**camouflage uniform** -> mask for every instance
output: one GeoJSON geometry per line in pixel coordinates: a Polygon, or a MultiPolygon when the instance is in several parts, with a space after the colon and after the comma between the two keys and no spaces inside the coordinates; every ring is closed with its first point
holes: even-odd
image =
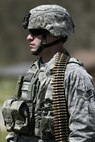
{"type": "MultiPolygon", "coordinates": [[[[94,112],[95,106],[94,107],[95,101],[95,90],[92,82],[92,78],[86,71],[80,62],[74,58],[70,58],[69,63],[67,66],[65,73],[65,77],[64,81],[65,87],[65,96],[68,104],[69,120],[69,127],[70,131],[69,138],[69,142],[94,142],[95,140],[95,110],[94,112]]],[[[21,94],[21,98],[25,99],[29,99],[31,100],[33,105],[32,112],[33,116],[32,117],[33,120],[31,124],[32,128],[31,131],[33,131],[33,136],[24,136],[26,135],[20,133],[17,137],[18,137],[18,142],[55,142],[54,137],[53,116],[51,107],[52,103],[52,97],[51,74],[52,76],[51,71],[54,67],[55,60],[56,54],[49,62],[44,64],[41,59],[40,59],[33,64],[26,74],[24,78],[24,81],[22,87],[21,94]]],[[[23,24],[24,28],[31,29],[43,29],[47,30],[52,34],[50,35],[61,37],[65,37],[67,36],[74,31],[74,25],[71,17],[66,9],[60,6],[56,5],[43,5],[37,7],[33,9],[25,16],[23,24]]],[[[66,53],[63,50],[64,54],[66,53]]]]}
{"type": "MultiPolygon", "coordinates": [[[[95,106],[94,107],[95,99],[95,91],[94,87],[92,83],[92,77],[88,74],[84,68],[81,63],[74,58],[70,58],[70,60],[65,73],[65,81],[64,79],[65,85],[65,94],[67,99],[68,105],[68,110],[70,115],[69,120],[70,135],[69,136],[69,142],[81,142],[79,141],[86,142],[94,142],[95,138],[95,118],[94,120],[95,114],[95,110],[94,112],[95,106]]],[[[51,77],[51,70],[53,69],[54,65],[54,58],[50,60],[47,64],[42,63],[41,60],[40,60],[33,64],[31,68],[29,69],[27,73],[31,72],[35,74],[35,77],[37,74],[37,77],[34,84],[30,84],[31,86],[31,97],[33,98],[33,102],[35,106],[34,115],[35,113],[35,129],[34,127],[35,133],[35,137],[31,138],[23,136],[19,138],[19,142],[33,142],[33,138],[36,141],[41,141],[42,138],[44,142],[45,141],[50,141],[54,142],[53,137],[53,116],[51,112],[52,94],[52,88],[50,83],[51,77]],[[36,94],[33,93],[37,90],[36,94]],[[38,81],[37,84],[36,83],[35,85],[36,81],[38,81]],[[39,139],[35,138],[37,136],[39,139]],[[33,86],[36,85],[36,88],[33,86]]],[[[22,97],[26,96],[27,99],[26,95],[29,90],[29,86],[24,82],[23,84],[22,93],[22,97]]]]}

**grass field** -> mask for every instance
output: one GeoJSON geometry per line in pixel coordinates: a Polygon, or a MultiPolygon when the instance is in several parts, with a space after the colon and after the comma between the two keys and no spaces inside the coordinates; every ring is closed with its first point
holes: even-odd
{"type": "Polygon", "coordinates": [[[7,134],[8,133],[4,130],[0,130],[0,142],[6,142],[5,138],[7,134]]]}
{"type": "MultiPolygon", "coordinates": [[[[17,79],[0,79],[0,105],[2,108],[2,105],[6,99],[10,98],[10,97],[15,95],[16,91],[16,89],[17,79]]],[[[4,129],[0,128],[0,142],[6,142],[5,138],[7,134],[5,127],[4,129]]],[[[1,121],[0,123],[2,123],[1,121]]]]}
{"type": "Polygon", "coordinates": [[[8,98],[14,95],[15,95],[16,89],[16,84],[17,80],[15,79],[16,80],[12,79],[11,80],[9,79],[5,80],[7,79],[1,79],[0,82],[0,104],[1,104],[8,98]]]}

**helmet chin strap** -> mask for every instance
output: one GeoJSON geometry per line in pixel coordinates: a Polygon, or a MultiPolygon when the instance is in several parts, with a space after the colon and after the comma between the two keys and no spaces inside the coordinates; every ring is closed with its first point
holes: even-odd
{"type": "Polygon", "coordinates": [[[61,41],[64,43],[67,39],[67,37],[60,37],[60,38],[54,41],[47,44],[43,43],[45,44],[41,43],[41,45],[38,49],[34,54],[35,55],[39,55],[39,54],[43,49],[48,48],[55,45],[61,41]]]}

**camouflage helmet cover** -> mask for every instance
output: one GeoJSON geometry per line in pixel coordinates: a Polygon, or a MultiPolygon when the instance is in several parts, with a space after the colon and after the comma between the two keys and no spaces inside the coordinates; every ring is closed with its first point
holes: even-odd
{"type": "Polygon", "coordinates": [[[42,5],[40,6],[39,6],[30,10],[29,13],[28,21],[27,26],[26,28],[29,29],[45,29],[49,31],[52,35],[56,36],[60,36],[64,37],[67,36],[74,31],[74,25],[72,19],[70,15],[66,9],[58,5],[42,5]]]}

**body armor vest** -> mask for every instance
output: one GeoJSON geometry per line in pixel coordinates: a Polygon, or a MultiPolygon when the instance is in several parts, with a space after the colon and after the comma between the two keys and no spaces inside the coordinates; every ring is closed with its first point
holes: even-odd
{"type": "MultiPolygon", "coordinates": [[[[48,139],[53,138],[54,140],[54,126],[53,121],[54,115],[52,109],[52,102],[50,98],[45,98],[45,94],[47,89],[50,84],[50,78],[47,78],[45,82],[43,82],[43,87],[40,88],[40,84],[38,76],[39,76],[39,68],[35,68],[37,67],[33,65],[32,66],[26,74],[23,79],[23,82],[21,86],[20,91],[18,91],[20,95],[17,95],[16,97],[17,99],[9,100],[4,104],[2,112],[3,112],[4,120],[5,122],[5,126],[7,126],[7,130],[9,131],[13,131],[24,134],[29,135],[36,135],[36,136],[41,138],[42,139],[48,139]],[[14,104],[19,106],[18,108],[14,107],[14,104]],[[9,113],[10,115],[10,116],[8,115],[9,113]],[[17,116],[19,117],[14,117],[17,116]],[[14,113],[15,112],[17,113],[14,113]]],[[[65,131],[64,129],[63,131],[65,131]]],[[[64,79],[63,80],[64,82],[64,79]]]]}

